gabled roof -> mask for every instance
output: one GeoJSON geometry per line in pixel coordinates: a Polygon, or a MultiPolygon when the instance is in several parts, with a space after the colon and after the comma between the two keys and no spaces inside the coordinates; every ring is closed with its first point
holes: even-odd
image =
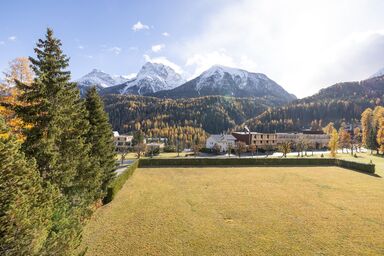
{"type": "Polygon", "coordinates": [[[227,141],[236,140],[236,139],[233,135],[227,134],[219,134],[217,135],[212,135],[207,139],[212,139],[217,142],[223,142],[227,141]]]}

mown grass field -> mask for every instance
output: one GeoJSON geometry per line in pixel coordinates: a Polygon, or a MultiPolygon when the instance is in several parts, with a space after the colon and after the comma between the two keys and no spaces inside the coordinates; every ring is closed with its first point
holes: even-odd
{"type": "MultiPolygon", "coordinates": [[[[259,168],[243,167],[235,168],[148,168],[138,169],[125,185],[113,202],[99,209],[94,215],[85,229],[82,248],[88,247],[87,255],[384,255],[384,182],[382,178],[334,167],[299,168],[295,167],[280,168],[272,167],[259,168]]],[[[381,169],[378,174],[383,175],[381,169]]]]}

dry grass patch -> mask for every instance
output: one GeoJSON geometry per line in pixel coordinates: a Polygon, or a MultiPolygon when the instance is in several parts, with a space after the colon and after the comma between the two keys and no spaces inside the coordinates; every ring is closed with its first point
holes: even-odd
{"type": "Polygon", "coordinates": [[[88,255],[364,255],[384,255],[384,179],[336,167],[290,167],[282,168],[270,167],[256,168],[229,168],[159,168],[137,169],[113,202],[97,211],[85,229],[83,247],[88,246],[88,255]]]}

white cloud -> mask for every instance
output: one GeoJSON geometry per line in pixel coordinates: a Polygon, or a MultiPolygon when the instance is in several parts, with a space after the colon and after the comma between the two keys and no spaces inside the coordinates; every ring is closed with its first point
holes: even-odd
{"type": "Polygon", "coordinates": [[[148,55],[144,54],[143,56],[146,62],[158,63],[166,65],[170,67],[176,71],[177,73],[182,74],[184,73],[183,69],[178,65],[172,62],[165,57],[163,56],[152,58],[148,55]]]}
{"type": "Polygon", "coordinates": [[[283,0],[243,0],[225,4],[216,12],[209,16],[208,20],[204,20],[204,29],[177,48],[177,54],[186,62],[186,68],[190,68],[192,73],[196,74],[213,64],[236,66],[252,71],[265,73],[289,91],[300,97],[313,94],[322,88],[337,82],[363,79],[376,71],[380,66],[384,67],[384,39],[380,32],[384,27],[384,17],[380,10],[384,10],[384,1],[376,0],[361,0],[339,1],[326,0],[318,1],[296,0],[287,1],[283,0]]]}
{"type": "Polygon", "coordinates": [[[136,77],[137,75],[137,73],[133,73],[126,75],[122,75],[123,78],[127,79],[131,79],[136,77]]]}
{"type": "Polygon", "coordinates": [[[78,48],[78,49],[83,50],[85,47],[83,45],[79,45],[78,48]]]}
{"type": "Polygon", "coordinates": [[[154,52],[158,52],[165,48],[165,45],[163,44],[156,44],[158,45],[153,45],[151,48],[152,51],[154,52]]]}
{"type": "Polygon", "coordinates": [[[201,74],[201,73],[209,68],[214,65],[218,64],[226,66],[235,67],[236,65],[232,57],[228,56],[225,50],[226,49],[221,49],[217,51],[216,51],[201,53],[197,53],[187,58],[187,60],[185,64],[187,67],[193,67],[194,71],[192,77],[195,77],[201,74]]]}
{"type": "Polygon", "coordinates": [[[187,58],[186,63],[185,62],[186,67],[192,67],[194,71],[191,78],[199,75],[206,70],[215,65],[222,65],[230,67],[240,68],[255,72],[257,71],[257,65],[254,61],[243,55],[236,58],[234,58],[223,48],[218,50],[210,52],[195,54],[187,58]]]}
{"type": "Polygon", "coordinates": [[[171,35],[167,32],[163,32],[162,35],[166,37],[169,37],[171,35]]]}
{"type": "Polygon", "coordinates": [[[132,26],[132,30],[136,32],[137,31],[145,29],[147,29],[148,31],[149,27],[150,26],[141,23],[139,20],[137,23],[136,23],[132,26]]]}
{"type": "Polygon", "coordinates": [[[16,36],[11,36],[7,38],[9,39],[7,40],[11,41],[15,41],[17,39],[16,36]]]}
{"type": "Polygon", "coordinates": [[[115,46],[110,48],[109,48],[106,50],[115,54],[115,55],[119,55],[122,51],[122,48],[115,46]]]}

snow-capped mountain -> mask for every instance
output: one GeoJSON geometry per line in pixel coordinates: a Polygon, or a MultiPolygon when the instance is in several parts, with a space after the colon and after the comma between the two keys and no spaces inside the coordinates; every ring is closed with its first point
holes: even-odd
{"type": "Polygon", "coordinates": [[[77,82],[79,86],[83,87],[96,86],[100,88],[104,88],[112,86],[123,83],[127,81],[127,79],[122,76],[113,76],[102,71],[97,69],[93,69],[91,72],[85,75],[76,81],[77,82]]]}
{"type": "Polygon", "coordinates": [[[156,63],[146,62],[135,78],[125,82],[119,85],[111,87],[103,91],[103,93],[116,93],[125,94],[146,95],[160,91],[172,89],[184,83],[185,81],[180,74],[176,73],[173,69],[168,66],[162,64],[156,63]]]}
{"type": "Polygon", "coordinates": [[[172,90],[156,93],[155,96],[176,98],[204,96],[211,95],[221,95],[237,97],[257,97],[272,98],[276,101],[287,102],[296,99],[295,95],[290,94],[279,85],[265,75],[260,73],[253,73],[240,69],[232,68],[223,66],[215,65],[203,73],[199,76],[172,90]]]}
{"type": "Polygon", "coordinates": [[[370,78],[372,78],[384,76],[384,68],[381,69],[369,77],[370,78]]]}

